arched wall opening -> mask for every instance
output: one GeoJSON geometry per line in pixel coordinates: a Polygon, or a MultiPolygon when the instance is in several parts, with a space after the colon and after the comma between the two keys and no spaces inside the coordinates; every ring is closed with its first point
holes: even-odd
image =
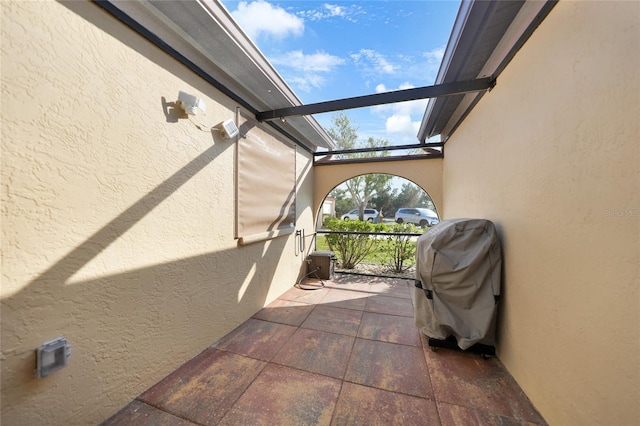
{"type": "Polygon", "coordinates": [[[326,165],[314,167],[314,194],[313,203],[316,221],[322,208],[322,204],[325,198],[336,186],[349,179],[363,174],[376,173],[395,175],[413,182],[418,185],[428,193],[436,208],[439,218],[443,218],[442,205],[443,207],[442,180],[443,158],[436,159],[426,159],[380,162],[326,165]]]}

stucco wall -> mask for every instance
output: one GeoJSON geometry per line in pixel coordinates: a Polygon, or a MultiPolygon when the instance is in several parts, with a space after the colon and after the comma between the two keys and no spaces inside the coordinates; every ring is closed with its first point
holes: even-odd
{"type": "Polygon", "coordinates": [[[442,203],[442,173],[443,163],[442,159],[419,159],[421,160],[399,161],[329,165],[315,166],[315,173],[314,200],[313,204],[315,212],[320,212],[323,200],[334,187],[351,178],[362,174],[379,173],[396,175],[410,180],[420,186],[428,193],[440,215],[443,214],[440,210],[442,203]]]}
{"type": "MultiPolygon", "coordinates": [[[[1,423],[5,425],[55,424],[96,424],[108,417],[141,392],[224,335],[292,285],[300,274],[302,262],[292,235],[242,247],[234,240],[234,143],[208,131],[200,131],[191,121],[178,115],[172,105],[180,90],[198,95],[207,103],[207,115],[198,119],[209,126],[234,116],[236,106],[182,66],[89,2],[1,2],[2,102],[2,372],[1,423]],[[73,349],[68,367],[40,380],[34,377],[36,346],[61,335],[67,338],[73,349]]],[[[298,225],[311,233],[313,177],[310,154],[298,151],[298,225]]]]}
{"type": "Polygon", "coordinates": [[[638,293],[640,252],[640,56],[639,4],[635,2],[560,2],[498,79],[497,87],[484,97],[445,146],[444,177],[444,217],[481,217],[493,220],[500,230],[505,258],[504,298],[501,305],[498,350],[502,361],[551,425],[637,424],[640,413],[640,298],[638,293]]]}

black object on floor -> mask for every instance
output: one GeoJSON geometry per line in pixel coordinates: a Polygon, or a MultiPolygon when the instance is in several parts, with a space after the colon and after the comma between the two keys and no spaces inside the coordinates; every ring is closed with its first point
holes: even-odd
{"type": "MultiPolygon", "coordinates": [[[[429,347],[433,350],[436,348],[444,348],[451,349],[462,350],[458,345],[455,336],[450,336],[444,340],[428,337],[428,343],[429,347]]],[[[479,343],[477,343],[463,351],[469,352],[476,353],[489,356],[495,356],[495,348],[496,347],[479,343]]]]}

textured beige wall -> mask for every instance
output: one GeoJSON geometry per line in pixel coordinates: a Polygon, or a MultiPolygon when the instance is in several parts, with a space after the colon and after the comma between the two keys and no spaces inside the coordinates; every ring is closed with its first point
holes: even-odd
{"type": "Polygon", "coordinates": [[[377,173],[391,174],[408,179],[420,186],[428,193],[434,203],[439,215],[441,215],[442,197],[442,177],[443,159],[423,159],[421,160],[380,162],[357,164],[327,165],[315,167],[314,205],[314,211],[319,213],[323,200],[334,187],[351,178],[362,174],[377,173]]]}
{"type": "Polygon", "coordinates": [[[499,357],[551,425],[636,425],[640,416],[640,299],[639,295],[640,229],[640,56],[639,4],[635,2],[560,2],[498,79],[497,87],[484,98],[447,143],[444,167],[444,217],[480,217],[495,220],[504,242],[505,263],[504,299],[500,310],[499,357]]]}
{"type": "MultiPolygon", "coordinates": [[[[200,96],[207,103],[207,115],[199,120],[212,125],[233,116],[236,106],[183,67],[90,3],[10,2],[0,2],[2,51],[2,256],[1,318],[2,368],[1,424],[6,425],[54,424],[95,424],[110,416],[135,396],[224,335],[292,285],[300,274],[303,257],[297,254],[293,235],[240,248],[234,239],[234,144],[212,133],[200,131],[187,118],[179,118],[171,106],[180,89],[200,96]],[[65,336],[73,347],[68,367],[42,379],[34,379],[35,347],[58,336],[65,336]]],[[[298,224],[312,230],[311,194],[314,186],[309,154],[299,152],[297,162],[299,174],[298,224]]]]}

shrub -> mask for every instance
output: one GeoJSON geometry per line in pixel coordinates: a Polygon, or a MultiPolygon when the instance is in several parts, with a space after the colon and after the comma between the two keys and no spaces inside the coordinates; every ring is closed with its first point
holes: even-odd
{"type": "MultiPolygon", "coordinates": [[[[353,269],[359,263],[369,254],[376,244],[375,235],[357,234],[326,234],[326,240],[330,249],[335,252],[343,269],[353,269]]],[[[383,232],[390,227],[382,224],[374,224],[364,221],[355,220],[345,221],[335,218],[328,218],[324,224],[330,231],[345,232],[383,232]]]]}
{"type": "MultiPolygon", "coordinates": [[[[406,265],[407,261],[415,259],[416,243],[413,236],[389,234],[386,238],[385,244],[381,248],[381,254],[379,255],[382,264],[388,266],[393,272],[400,273],[408,269],[411,265],[406,265]]],[[[400,233],[420,233],[425,231],[421,229],[410,223],[401,223],[389,227],[389,232],[400,233]]]]}

